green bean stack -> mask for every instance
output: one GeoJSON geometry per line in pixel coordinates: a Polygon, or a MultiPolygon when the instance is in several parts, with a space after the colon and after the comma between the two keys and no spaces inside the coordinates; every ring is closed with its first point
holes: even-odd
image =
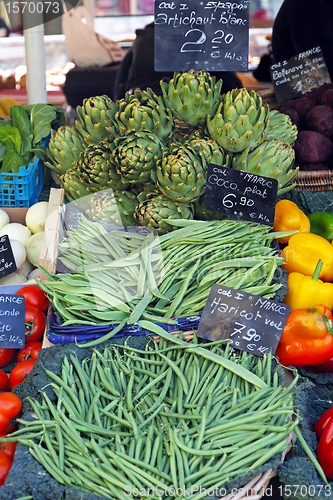
{"type": "Polygon", "coordinates": [[[22,426],[6,440],[16,440],[29,447],[30,452],[58,482],[109,498],[123,500],[137,496],[146,499],[174,498],[198,500],[207,496],[207,491],[225,486],[236,477],[258,473],[258,468],[287,449],[289,435],[297,424],[297,417],[293,422],[293,384],[287,388],[283,387],[279,375],[280,367],[270,355],[261,358],[235,350],[223,341],[199,344],[195,336],[190,343],[177,338],[172,345],[162,338],[159,343],[149,342],[144,352],[123,345],[121,351],[115,346],[106,347],[102,350],[92,349],[92,355],[80,363],[73,353],[64,359],[59,376],[45,369],[56,396],[54,402],[41,390],[42,401],[29,400],[37,418],[31,420],[17,419],[22,426]]]}
{"type": "Polygon", "coordinates": [[[102,225],[82,217],[77,228],[69,230],[66,238],[60,245],[60,259],[71,272],[48,276],[49,280],[39,283],[50,299],[55,309],[61,317],[63,326],[76,325],[120,324],[131,324],[144,320],[176,324],[174,318],[196,315],[203,310],[212,285],[217,283],[267,298],[272,298],[281,285],[272,281],[274,273],[283,260],[271,245],[274,238],[285,233],[274,233],[269,226],[242,221],[194,221],[176,220],[172,222],[180,228],[158,237],[152,233],[146,235],[116,230],[108,232],[102,225]]]}

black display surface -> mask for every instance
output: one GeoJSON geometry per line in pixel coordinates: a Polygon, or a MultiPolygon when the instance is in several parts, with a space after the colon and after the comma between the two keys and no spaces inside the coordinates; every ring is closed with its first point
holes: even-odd
{"type": "Polygon", "coordinates": [[[281,303],[217,284],[212,287],[200,320],[197,332],[199,337],[213,341],[221,339],[230,339],[232,347],[246,351],[256,355],[262,356],[270,351],[274,354],[290,311],[290,307],[281,303]]]}
{"type": "Polygon", "coordinates": [[[307,51],[299,54],[287,60],[273,64],[270,68],[271,79],[273,84],[275,97],[277,102],[282,102],[294,98],[321,86],[322,85],[331,81],[324,57],[319,45],[307,51]]]}
{"type": "Polygon", "coordinates": [[[4,235],[0,237],[0,278],[1,278],[14,272],[18,269],[17,268],[12,250],[8,236],[9,235],[4,235]]]}
{"type": "Polygon", "coordinates": [[[8,294],[4,295],[0,294],[0,348],[23,348],[25,344],[25,299],[23,295],[8,294]]]}
{"type": "Polygon", "coordinates": [[[157,0],[155,4],[155,43],[154,47],[155,56],[154,65],[155,71],[188,71],[189,69],[211,71],[246,71],[248,67],[249,23],[249,0],[236,0],[232,2],[202,1],[180,1],[176,0],[169,2],[157,0]]]}
{"type": "Polygon", "coordinates": [[[278,181],[267,177],[236,170],[229,167],[208,164],[205,199],[205,208],[214,211],[225,214],[237,219],[241,219],[268,225],[274,225],[274,218],[278,184],[278,181]]]}

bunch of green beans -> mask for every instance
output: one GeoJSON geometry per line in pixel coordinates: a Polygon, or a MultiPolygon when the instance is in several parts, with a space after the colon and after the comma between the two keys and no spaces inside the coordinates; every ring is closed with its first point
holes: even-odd
{"type": "Polygon", "coordinates": [[[171,319],[196,315],[203,310],[212,285],[216,283],[268,298],[272,298],[281,285],[271,283],[275,271],[284,261],[271,246],[272,239],[286,233],[274,233],[269,226],[243,221],[226,220],[222,221],[171,221],[180,228],[158,237],[152,233],[146,235],[116,230],[108,232],[102,225],[82,217],[77,228],[68,230],[66,238],[59,246],[61,254],[60,259],[70,272],[51,276],[43,269],[50,281],[38,282],[50,299],[55,309],[62,318],[63,325],[133,324],[141,319],[153,322],[177,323],[171,319]]]}
{"type": "Polygon", "coordinates": [[[10,435],[6,441],[16,440],[28,447],[30,452],[58,482],[109,498],[123,500],[134,495],[138,488],[141,498],[160,499],[165,493],[165,500],[177,497],[181,499],[201,500],[209,488],[219,488],[238,477],[253,471],[253,475],[258,474],[258,468],[288,447],[288,436],[297,424],[297,418],[293,421],[293,387],[297,379],[287,389],[280,383],[278,368],[273,368],[271,354],[261,358],[235,350],[221,341],[198,345],[195,335],[192,342],[180,340],[171,346],[164,338],[158,344],[151,341],[143,352],[125,345],[120,349],[115,346],[106,347],[102,350],[92,349],[92,355],[80,363],[73,353],[64,359],[59,376],[46,369],[56,397],[54,402],[41,389],[42,402],[29,399],[37,418],[31,421],[18,418],[21,428],[10,435]]]}

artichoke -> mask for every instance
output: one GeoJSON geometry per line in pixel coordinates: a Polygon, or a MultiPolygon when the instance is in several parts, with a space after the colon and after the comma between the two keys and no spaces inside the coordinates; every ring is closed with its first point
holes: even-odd
{"type": "Polygon", "coordinates": [[[125,182],[117,172],[113,158],[113,152],[114,146],[104,141],[102,141],[96,145],[89,145],[85,150],[81,152],[78,160],[73,165],[73,169],[76,173],[83,183],[89,184],[92,188],[96,188],[95,191],[110,188],[114,190],[125,190],[130,184],[125,182]]]}
{"type": "Polygon", "coordinates": [[[189,203],[193,201],[201,196],[205,190],[207,164],[204,158],[193,149],[186,145],[181,143],[175,143],[170,148],[163,151],[162,159],[157,162],[155,182],[159,190],[166,196],[174,201],[189,203]]]}
{"type": "Polygon", "coordinates": [[[297,174],[299,168],[293,169],[295,158],[295,152],[290,144],[275,139],[261,143],[256,149],[252,150],[248,148],[241,154],[233,158],[232,163],[232,167],[239,170],[276,179],[278,180],[278,195],[281,195],[295,187],[295,184],[290,184],[297,174]]]}
{"type": "Polygon", "coordinates": [[[173,202],[162,194],[157,192],[153,192],[151,193],[147,193],[144,200],[137,207],[134,213],[134,217],[138,224],[151,228],[156,230],[158,234],[163,234],[175,228],[167,222],[167,219],[193,219],[193,206],[188,203],[173,202]]]}
{"type": "Polygon", "coordinates": [[[150,182],[152,172],[156,170],[156,161],[162,157],[162,143],[156,135],[147,131],[138,131],[130,130],[127,134],[115,140],[113,152],[113,160],[117,171],[123,182],[133,184],[150,182]]]}
{"type": "Polygon", "coordinates": [[[253,90],[249,91],[244,88],[227,91],[214,116],[213,114],[207,118],[207,127],[210,135],[226,151],[232,153],[237,153],[249,148],[253,149],[265,140],[268,126],[269,126],[269,108],[268,104],[262,104],[262,98],[253,90]]]}
{"type": "Polygon", "coordinates": [[[114,111],[114,107],[112,107],[112,101],[106,94],[101,96],[97,96],[84,99],[82,106],[77,106],[77,111],[80,121],[75,121],[75,126],[83,137],[86,144],[96,144],[103,139],[113,140],[115,136],[112,126],[113,125],[112,118],[114,111]]]}
{"type": "Polygon", "coordinates": [[[78,176],[73,170],[69,169],[63,174],[59,178],[60,185],[64,189],[66,198],[69,202],[83,197],[93,193],[97,190],[87,185],[82,183],[81,179],[78,176]]]}
{"type": "Polygon", "coordinates": [[[289,116],[280,112],[276,110],[269,110],[269,117],[270,123],[266,133],[266,140],[278,139],[291,145],[295,143],[298,133],[298,129],[296,125],[292,122],[289,116]]]}
{"type": "Polygon", "coordinates": [[[195,71],[192,69],[183,73],[176,72],[171,80],[168,83],[161,80],[160,84],[163,94],[163,99],[166,106],[170,108],[175,118],[193,127],[199,126],[205,124],[208,115],[214,115],[217,108],[222,98],[221,94],[222,80],[216,82],[216,78],[211,76],[208,72],[202,71],[195,71]]]}
{"type": "Polygon", "coordinates": [[[74,126],[65,125],[59,128],[56,132],[50,139],[47,151],[47,155],[49,160],[44,163],[46,167],[54,171],[60,175],[65,173],[79,157],[79,154],[84,150],[83,139],[81,135],[74,126]]]}
{"type": "Polygon", "coordinates": [[[165,107],[162,97],[155,95],[151,89],[142,91],[137,88],[133,95],[127,94],[125,98],[117,101],[116,105],[119,109],[114,112],[113,119],[112,132],[119,136],[123,136],[130,130],[150,131],[163,141],[172,133],[175,125],[171,111],[165,107]]]}
{"type": "Polygon", "coordinates": [[[224,156],[223,152],[216,142],[211,139],[202,139],[192,136],[186,144],[180,143],[172,143],[169,148],[165,148],[161,159],[157,161],[156,176],[152,178],[161,192],[172,200],[180,202],[192,202],[201,196],[205,192],[206,179],[206,175],[208,164],[212,162],[221,166],[224,161],[224,156]]]}
{"type": "Polygon", "coordinates": [[[86,211],[86,215],[94,221],[104,221],[112,225],[128,227],[136,224],[133,216],[137,203],[137,197],[131,191],[114,191],[107,189],[89,196],[88,208],[86,211]]]}

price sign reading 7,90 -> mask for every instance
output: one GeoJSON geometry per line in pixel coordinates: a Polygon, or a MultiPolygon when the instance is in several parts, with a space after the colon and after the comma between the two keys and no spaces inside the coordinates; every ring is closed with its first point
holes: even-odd
{"type": "Polygon", "coordinates": [[[269,225],[274,225],[274,219],[278,182],[278,180],[242,171],[238,171],[228,167],[208,164],[205,200],[205,208],[216,212],[223,213],[237,219],[242,219],[269,225]]]}

